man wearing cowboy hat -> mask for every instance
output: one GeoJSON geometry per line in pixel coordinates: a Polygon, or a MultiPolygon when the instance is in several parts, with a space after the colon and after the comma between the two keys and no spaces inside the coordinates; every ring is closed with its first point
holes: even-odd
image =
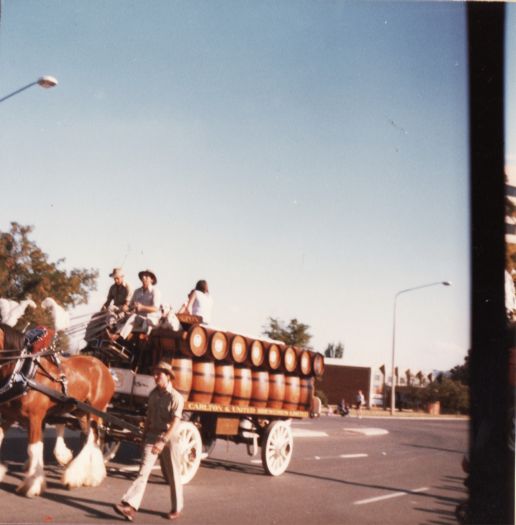
{"type": "Polygon", "coordinates": [[[132,521],[141,504],[148,479],[156,461],[159,457],[162,469],[170,486],[171,504],[171,511],[166,516],[172,520],[178,518],[183,508],[183,492],[180,477],[180,460],[178,447],[175,442],[177,438],[177,431],[181,418],[184,403],[183,396],[172,387],[172,380],[175,376],[171,364],[162,360],[153,370],[156,386],[150,394],[148,401],[148,407],[144,430],[144,446],[140,469],[137,477],[122,498],[120,504],[114,505],[115,511],[127,520],[132,521]]]}
{"type": "Polygon", "coordinates": [[[128,319],[120,333],[121,337],[126,338],[134,330],[136,321],[146,321],[144,331],[158,324],[161,315],[160,311],[161,295],[156,286],[157,279],[154,273],[148,269],[139,272],[138,276],[142,282],[142,287],[135,290],[131,301],[129,307],[134,313],[128,319]]]}
{"type": "Polygon", "coordinates": [[[112,304],[119,310],[126,311],[132,296],[132,288],[125,280],[122,268],[114,268],[112,272],[109,276],[113,278],[114,284],[109,289],[107,298],[102,308],[106,309],[112,304]]]}

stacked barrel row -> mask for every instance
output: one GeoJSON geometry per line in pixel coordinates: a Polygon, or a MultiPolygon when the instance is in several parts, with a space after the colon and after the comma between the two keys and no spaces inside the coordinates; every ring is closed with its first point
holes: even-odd
{"type": "Polygon", "coordinates": [[[159,346],[160,352],[172,354],[172,363],[176,377],[175,386],[187,400],[191,401],[248,407],[296,410],[309,410],[314,392],[314,376],[320,377],[324,370],[324,360],[322,355],[308,350],[220,331],[199,325],[194,325],[180,334],[162,331],[154,334],[154,347],[159,346]]]}

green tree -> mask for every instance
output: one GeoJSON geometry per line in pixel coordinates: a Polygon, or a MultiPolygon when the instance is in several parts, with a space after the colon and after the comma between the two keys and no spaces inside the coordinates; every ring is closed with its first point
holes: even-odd
{"type": "Polygon", "coordinates": [[[469,350],[464,360],[464,364],[456,366],[450,370],[450,378],[455,381],[457,381],[464,385],[468,385],[469,383],[470,356],[471,350],[469,350]]]}
{"type": "Polygon", "coordinates": [[[458,381],[452,379],[443,375],[439,381],[432,382],[423,389],[421,397],[423,402],[428,403],[439,401],[443,412],[454,413],[459,413],[466,414],[469,410],[469,391],[468,386],[458,381]]]}
{"type": "Polygon", "coordinates": [[[292,345],[310,348],[309,344],[312,336],[308,331],[310,326],[300,322],[296,319],[291,319],[288,325],[285,326],[284,322],[278,319],[269,317],[267,325],[263,329],[262,333],[271,339],[275,339],[283,342],[289,345],[292,345]]]}
{"type": "Polygon", "coordinates": [[[96,283],[98,276],[98,271],[93,269],[72,269],[68,272],[62,267],[66,259],[62,258],[54,262],[50,261],[48,255],[29,237],[33,230],[33,226],[24,226],[12,221],[8,232],[0,231],[0,297],[17,301],[30,298],[39,306],[35,310],[27,309],[24,315],[18,322],[17,327],[24,327],[27,323],[53,325],[48,313],[40,305],[41,301],[47,297],[52,297],[61,305],[66,308],[87,302],[89,292],[96,289],[96,283]]]}
{"type": "Polygon", "coordinates": [[[326,348],[324,352],[324,356],[331,358],[343,358],[344,354],[344,345],[340,342],[336,343],[329,343],[326,348]]]}

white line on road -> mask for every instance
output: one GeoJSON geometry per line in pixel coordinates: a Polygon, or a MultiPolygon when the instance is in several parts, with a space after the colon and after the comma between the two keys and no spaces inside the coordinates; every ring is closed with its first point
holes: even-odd
{"type": "Polygon", "coordinates": [[[389,433],[386,429],[369,427],[354,427],[352,428],[344,428],[343,431],[349,433],[357,433],[369,436],[380,435],[384,435],[389,433]]]}
{"type": "Polygon", "coordinates": [[[355,505],[359,505],[366,504],[393,498],[409,495],[414,493],[423,492],[429,490],[429,487],[422,487],[416,489],[400,492],[396,492],[391,494],[360,500],[354,502],[355,505]]]}
{"type": "Polygon", "coordinates": [[[307,460],[325,460],[344,459],[348,459],[359,458],[368,457],[368,454],[364,453],[357,453],[353,454],[342,454],[334,456],[319,456],[317,455],[313,457],[308,458],[304,458],[307,460]]]}
{"type": "Polygon", "coordinates": [[[292,435],[295,437],[328,437],[327,433],[322,431],[318,431],[302,429],[294,429],[296,428],[292,429],[292,435]]]}

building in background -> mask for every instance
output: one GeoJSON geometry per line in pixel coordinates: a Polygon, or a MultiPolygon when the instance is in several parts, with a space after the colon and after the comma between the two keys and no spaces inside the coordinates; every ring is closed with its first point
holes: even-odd
{"type": "MultiPolygon", "coordinates": [[[[351,366],[345,365],[342,359],[325,358],[325,371],[323,377],[318,382],[316,388],[324,392],[327,397],[329,404],[338,404],[344,398],[349,406],[354,405],[357,391],[362,390],[366,399],[367,408],[389,406],[390,387],[392,383],[391,375],[386,376],[385,364],[377,367],[365,366],[351,366]]],[[[403,402],[403,395],[406,388],[410,386],[423,388],[440,373],[436,371],[426,372],[420,371],[413,373],[409,368],[400,374],[396,368],[395,376],[397,389],[399,389],[400,401],[403,402]]]]}

